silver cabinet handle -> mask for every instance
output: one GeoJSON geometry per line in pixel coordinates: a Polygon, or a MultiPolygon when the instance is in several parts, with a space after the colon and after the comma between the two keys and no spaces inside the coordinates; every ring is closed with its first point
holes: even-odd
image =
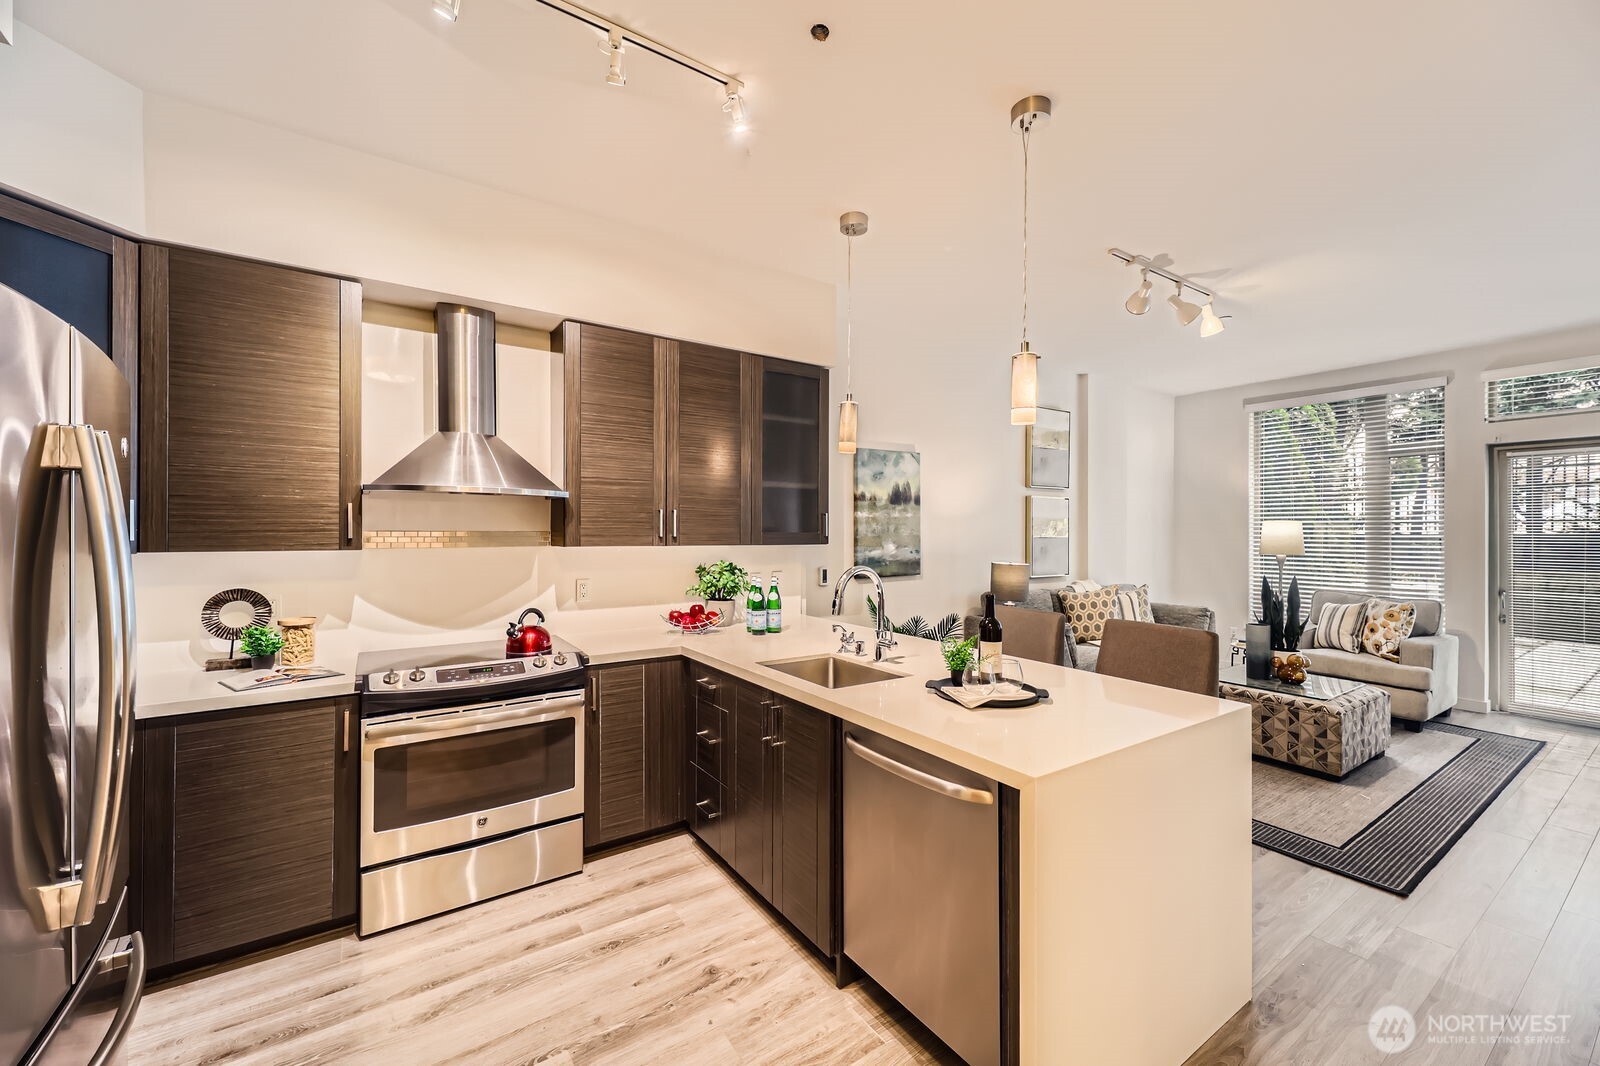
{"type": "Polygon", "coordinates": [[[758,704],[763,710],[764,717],[763,728],[765,735],[761,736],[761,741],[770,745],[775,738],[775,730],[773,722],[773,704],[767,700],[763,700],[758,704]]]}
{"type": "Polygon", "coordinates": [[[89,1061],[88,1066],[107,1066],[119,1052],[125,1042],[141,1000],[147,971],[145,950],[141,931],[131,934],[129,947],[124,951],[100,961],[107,970],[119,968],[125,963],[129,971],[121,1002],[107,1034],[100,1047],[89,1061]]]}
{"type": "Polygon", "coordinates": [[[697,730],[695,736],[709,746],[714,746],[720,743],[720,737],[713,737],[709,729],[697,730]]]}
{"type": "Polygon", "coordinates": [[[707,678],[697,678],[695,682],[696,686],[703,692],[713,697],[715,696],[719,687],[707,678]]]}
{"type": "Polygon", "coordinates": [[[720,817],[720,812],[716,811],[712,809],[712,804],[710,800],[702,800],[696,802],[695,806],[708,821],[713,821],[720,817]]]}
{"type": "Polygon", "coordinates": [[[990,791],[957,784],[894,760],[863,745],[852,735],[846,734],[844,741],[847,750],[876,767],[921,787],[963,802],[989,806],[994,803],[994,795],[990,791]]]}
{"type": "Polygon", "coordinates": [[[784,738],[785,724],[784,708],[782,704],[775,702],[772,707],[774,722],[774,739],[770,745],[775,749],[783,746],[788,742],[784,738]]]}
{"type": "Polygon", "coordinates": [[[673,508],[671,513],[672,515],[672,539],[675,541],[679,539],[679,526],[678,515],[679,513],[677,508],[673,508]]]}
{"type": "Polygon", "coordinates": [[[345,525],[345,539],[347,543],[353,543],[354,531],[354,502],[346,502],[345,525]]]}
{"type": "Polygon", "coordinates": [[[665,522],[665,509],[658,509],[658,540],[666,541],[665,522]]]}

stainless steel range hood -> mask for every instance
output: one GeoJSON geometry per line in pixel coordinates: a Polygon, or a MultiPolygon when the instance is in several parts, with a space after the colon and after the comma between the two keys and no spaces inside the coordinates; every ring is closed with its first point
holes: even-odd
{"type": "Polygon", "coordinates": [[[368,491],[411,491],[495,495],[564,497],[568,494],[496,436],[495,317],[491,311],[442,302],[436,306],[438,377],[438,431],[364,489],[368,491]]]}

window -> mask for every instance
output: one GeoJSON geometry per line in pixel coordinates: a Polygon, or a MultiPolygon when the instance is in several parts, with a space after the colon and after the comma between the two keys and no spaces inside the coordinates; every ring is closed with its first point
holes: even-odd
{"type": "Polygon", "coordinates": [[[1490,377],[1486,382],[1486,419],[1490,422],[1569,413],[1588,410],[1600,411],[1600,366],[1580,367],[1501,378],[1490,377]]]}
{"type": "Polygon", "coordinates": [[[1404,596],[1443,597],[1444,384],[1429,382],[1399,386],[1403,391],[1366,395],[1343,394],[1299,405],[1253,410],[1251,430],[1251,602],[1258,612],[1262,576],[1277,580],[1277,563],[1258,554],[1262,520],[1299,520],[1304,526],[1305,556],[1290,560],[1288,574],[1298,578],[1304,604],[1318,588],[1334,588],[1404,596]]]}

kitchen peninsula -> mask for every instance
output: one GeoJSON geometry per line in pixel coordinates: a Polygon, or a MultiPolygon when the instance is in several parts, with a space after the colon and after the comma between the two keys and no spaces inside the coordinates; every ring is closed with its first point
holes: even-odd
{"type": "MultiPolygon", "coordinates": [[[[1251,970],[1250,789],[1248,717],[1242,705],[1028,661],[1026,678],[1053,698],[1030,709],[967,711],[926,691],[924,682],[945,672],[935,643],[902,637],[881,667],[896,678],[829,690],[763,664],[835,652],[840,640],[825,621],[796,613],[784,633],[752,636],[735,627],[687,636],[667,627],[653,608],[552,613],[551,626],[589,657],[594,676],[627,664],[684,662],[684,686],[717,673],[775,699],[821,711],[839,722],[909,746],[1001,784],[1004,842],[1016,861],[1005,910],[1015,915],[1013,939],[1002,981],[1012,1053],[1023,1063],[1108,1062],[1153,1066],[1181,1061],[1249,1000],[1251,970]]],[[[141,720],[259,704],[276,693],[233,694],[200,673],[145,672],[139,710],[141,720]]],[[[348,673],[299,696],[338,697],[353,687],[353,656],[381,638],[330,634],[328,663],[348,673]]]]}

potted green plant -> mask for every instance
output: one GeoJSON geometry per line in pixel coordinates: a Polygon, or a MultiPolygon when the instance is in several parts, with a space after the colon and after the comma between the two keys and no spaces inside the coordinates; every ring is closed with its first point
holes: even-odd
{"type": "Polygon", "coordinates": [[[275,668],[278,654],[284,646],[284,638],[276,629],[268,626],[250,626],[241,631],[240,646],[242,653],[251,659],[251,668],[259,670],[275,668]]]}
{"type": "Polygon", "coordinates": [[[745,569],[731,562],[724,560],[709,564],[698,564],[695,569],[696,583],[686,590],[687,595],[704,601],[708,609],[718,611],[718,626],[726,625],[733,618],[738,598],[744,596],[750,587],[749,574],[745,569]]]}
{"type": "Polygon", "coordinates": [[[974,661],[979,638],[975,635],[969,638],[961,639],[954,637],[948,637],[941,642],[941,650],[945,664],[950,673],[951,685],[958,687],[962,686],[964,672],[974,661]]]}

